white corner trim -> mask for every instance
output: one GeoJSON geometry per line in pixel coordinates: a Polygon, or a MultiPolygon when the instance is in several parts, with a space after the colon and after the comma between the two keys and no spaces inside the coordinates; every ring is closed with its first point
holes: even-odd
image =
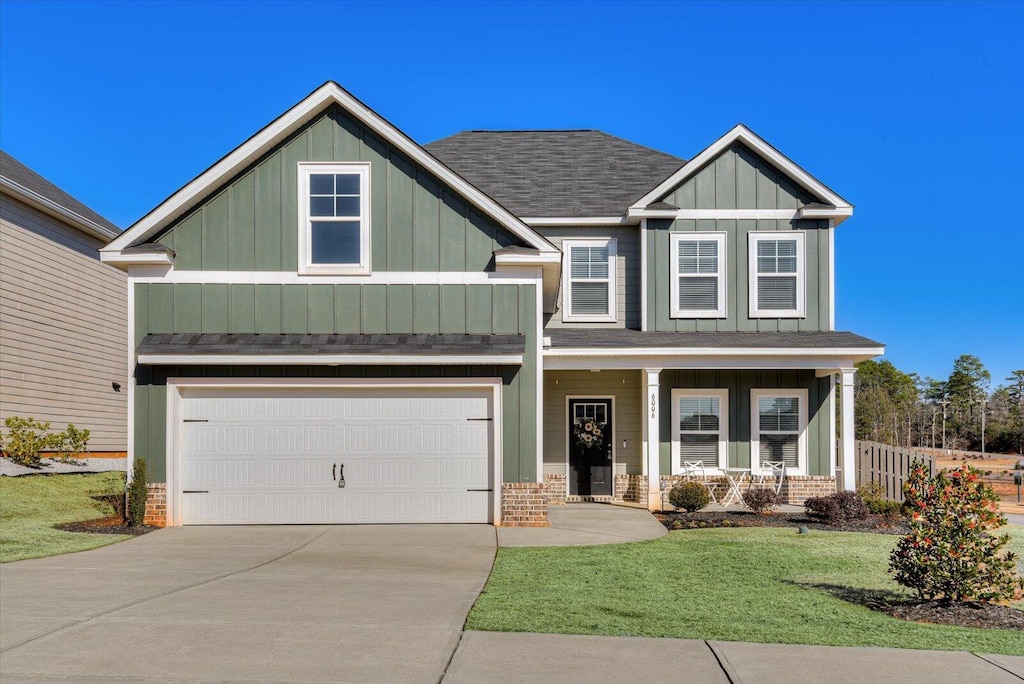
{"type": "Polygon", "coordinates": [[[682,474],[681,459],[679,397],[711,397],[719,399],[718,465],[717,469],[728,468],[729,425],[730,421],[729,404],[729,388],[721,388],[695,389],[691,388],[673,388],[671,392],[672,410],[671,435],[671,474],[682,474]]]}
{"type": "Polygon", "coordinates": [[[828,331],[835,331],[836,285],[835,262],[835,221],[830,219],[828,234],[828,267],[829,271],[828,288],[829,320],[828,331]]]}
{"type": "Polygon", "coordinates": [[[727,317],[727,232],[674,232],[669,234],[670,240],[670,319],[710,319],[727,317]],[[717,299],[716,308],[712,310],[684,309],[679,308],[679,292],[680,280],[713,275],[708,273],[688,274],[684,275],[679,273],[679,243],[686,241],[702,241],[714,241],[717,245],[717,271],[714,275],[717,280],[717,299]]]}
{"type": "Polygon", "coordinates": [[[465,355],[443,354],[363,354],[142,354],[138,354],[138,363],[144,365],[170,365],[175,366],[198,365],[308,365],[312,366],[335,365],[523,365],[523,354],[471,354],[465,355]]]}
{"type": "Polygon", "coordinates": [[[521,240],[543,252],[557,251],[555,247],[502,206],[443,164],[394,126],[335,83],[329,81],[273,121],[151,211],[106,247],[106,252],[118,252],[134,243],[143,241],[171,223],[222,183],[242,170],[332,104],[338,105],[358,121],[463,196],[466,200],[521,240]]]}
{"type": "MultiPolygon", "coordinates": [[[[748,233],[748,312],[750,318],[804,318],[806,314],[806,291],[808,286],[806,276],[806,262],[805,233],[801,231],[764,232],[757,231],[748,233]],[[758,297],[758,266],[757,243],[763,240],[796,240],[796,274],[783,274],[796,276],[796,308],[791,310],[769,309],[760,309],[758,297]]],[[[765,274],[767,278],[773,274],[765,274]]]]}
{"type": "Polygon", "coordinates": [[[7,177],[0,175],[0,189],[23,201],[33,207],[68,224],[92,237],[106,241],[116,238],[120,233],[97,223],[52,200],[45,197],[7,177]]]}
{"type": "Polygon", "coordinates": [[[808,399],[809,393],[807,389],[769,388],[755,388],[750,390],[751,441],[750,450],[750,466],[752,471],[760,471],[760,427],[758,399],[762,397],[779,397],[798,398],[799,402],[798,413],[798,440],[797,469],[786,468],[786,474],[807,475],[808,466],[808,440],[807,436],[808,418],[808,399]]]}
{"type": "Polygon", "coordinates": [[[644,218],[640,220],[640,277],[641,331],[648,331],[648,285],[647,281],[648,277],[648,252],[647,239],[648,241],[647,225],[648,219],[644,218]]]}
{"type": "MultiPolygon", "coordinates": [[[[838,210],[848,211],[847,216],[852,214],[852,205],[797,165],[788,158],[742,124],[738,124],[684,165],[677,171],[633,204],[630,210],[642,210],[648,205],[656,201],[699,170],[708,162],[737,141],[744,143],[773,164],[799,185],[812,194],[820,197],[838,210]]],[[[846,216],[837,217],[837,224],[846,216]]]]}

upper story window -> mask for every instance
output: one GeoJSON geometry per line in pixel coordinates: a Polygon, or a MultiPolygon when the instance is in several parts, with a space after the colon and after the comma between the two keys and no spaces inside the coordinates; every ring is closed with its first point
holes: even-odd
{"type": "Polygon", "coordinates": [[[749,246],[750,258],[749,266],[750,276],[750,317],[795,318],[805,316],[805,286],[804,234],[800,232],[782,232],[778,233],[751,233],[749,246]]]}
{"type": "Polygon", "coordinates": [[[678,475],[686,470],[685,464],[699,462],[710,471],[728,466],[728,389],[672,389],[672,472],[678,475]]]}
{"type": "Polygon", "coordinates": [[[671,258],[672,278],[671,287],[672,307],[671,316],[675,318],[721,318],[726,316],[725,253],[726,237],[724,233],[677,233],[671,235],[671,258]]]}
{"type": "Polygon", "coordinates": [[[598,240],[567,240],[563,241],[564,259],[563,274],[564,272],[562,319],[568,322],[616,322],[616,239],[603,239],[598,240]]]}
{"type": "Polygon", "coordinates": [[[299,246],[299,272],[309,274],[366,274],[370,272],[369,163],[300,163],[298,168],[299,246]]]}
{"type": "Polygon", "coordinates": [[[785,462],[786,470],[801,474],[806,473],[807,453],[806,439],[808,390],[779,390],[755,389],[751,391],[752,425],[751,431],[752,443],[751,468],[756,471],[764,467],[768,463],[785,462]]]}

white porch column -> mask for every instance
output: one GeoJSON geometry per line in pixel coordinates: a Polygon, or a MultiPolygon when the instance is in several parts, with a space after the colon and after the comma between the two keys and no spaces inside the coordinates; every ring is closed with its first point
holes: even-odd
{"type": "Polygon", "coordinates": [[[851,368],[840,369],[841,377],[841,439],[840,448],[841,470],[841,482],[837,483],[837,489],[851,491],[856,490],[855,450],[854,375],[857,369],[851,368]]]}
{"type": "Polygon", "coordinates": [[[660,436],[659,432],[660,412],[660,399],[659,386],[660,368],[645,369],[646,381],[646,389],[644,397],[645,433],[644,455],[648,480],[648,510],[658,510],[661,506],[660,475],[660,436]]]}

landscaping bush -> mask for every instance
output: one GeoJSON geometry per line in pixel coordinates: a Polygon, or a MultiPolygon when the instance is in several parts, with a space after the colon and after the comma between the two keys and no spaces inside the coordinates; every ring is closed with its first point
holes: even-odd
{"type": "Polygon", "coordinates": [[[34,466],[40,462],[40,451],[51,445],[52,439],[49,433],[51,423],[37,421],[33,418],[24,418],[17,416],[10,416],[5,419],[4,423],[8,430],[4,448],[6,453],[14,462],[27,466],[34,466]]]}
{"type": "Polygon", "coordinates": [[[855,520],[861,520],[867,517],[869,510],[861,496],[855,492],[841,491],[824,497],[816,497],[808,498],[805,502],[805,512],[811,517],[822,520],[830,525],[840,525],[855,520]]]}
{"type": "Polygon", "coordinates": [[[883,499],[865,499],[864,502],[870,514],[881,515],[888,517],[895,517],[903,514],[904,508],[901,502],[883,499]]]}
{"type": "Polygon", "coordinates": [[[135,526],[140,526],[144,524],[147,493],[147,479],[146,462],[144,458],[135,458],[132,481],[128,486],[128,524],[135,526]]]}
{"type": "Polygon", "coordinates": [[[758,515],[762,515],[766,514],[778,506],[781,502],[781,498],[772,487],[750,487],[744,494],[742,499],[745,506],[758,515]]]}
{"type": "Polygon", "coordinates": [[[74,424],[69,423],[64,431],[51,435],[51,446],[56,450],[56,460],[67,463],[73,463],[80,459],[88,450],[88,444],[90,437],[90,429],[78,429],[74,424]]]}
{"type": "Polygon", "coordinates": [[[1009,540],[1009,535],[996,536],[988,532],[1004,526],[1008,520],[998,511],[998,498],[991,486],[982,481],[978,470],[967,465],[947,473],[941,471],[930,477],[923,463],[915,461],[904,490],[907,505],[912,512],[910,523],[912,532],[900,540],[890,556],[890,570],[898,583],[916,591],[921,598],[943,600],[947,602],[1013,600],[1024,596],[1024,579],[1017,575],[1015,556],[1003,549],[1009,540]]]}
{"type": "Polygon", "coordinates": [[[691,513],[703,509],[709,504],[710,500],[709,492],[703,484],[696,482],[683,482],[678,484],[670,490],[668,498],[670,504],[677,508],[681,508],[691,513]]]}

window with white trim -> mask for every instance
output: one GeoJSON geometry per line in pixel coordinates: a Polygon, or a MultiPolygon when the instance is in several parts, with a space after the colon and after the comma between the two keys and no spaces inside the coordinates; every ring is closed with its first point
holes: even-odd
{"type": "Polygon", "coordinates": [[[299,272],[307,274],[368,274],[370,270],[370,214],[369,210],[370,176],[368,163],[300,163],[298,167],[299,249],[299,272]]]}
{"type": "Polygon", "coordinates": [[[562,320],[569,322],[616,322],[616,239],[603,239],[599,240],[563,240],[564,266],[562,320]]]}
{"type": "Polygon", "coordinates": [[[670,238],[672,279],[671,286],[671,316],[675,318],[721,318],[726,316],[726,258],[726,233],[674,233],[670,238]]]}
{"type": "Polygon", "coordinates": [[[803,317],[805,313],[805,286],[804,233],[791,232],[750,233],[749,251],[750,293],[750,317],[783,318],[803,317]]]}
{"type": "Polygon", "coordinates": [[[703,462],[705,469],[712,470],[728,467],[728,389],[673,389],[671,393],[672,407],[672,474],[682,474],[684,462],[703,462]]]}
{"type": "Polygon", "coordinates": [[[757,472],[765,462],[785,462],[787,471],[806,475],[807,454],[806,443],[808,390],[762,390],[756,389],[751,391],[752,438],[751,467],[757,472]]]}

